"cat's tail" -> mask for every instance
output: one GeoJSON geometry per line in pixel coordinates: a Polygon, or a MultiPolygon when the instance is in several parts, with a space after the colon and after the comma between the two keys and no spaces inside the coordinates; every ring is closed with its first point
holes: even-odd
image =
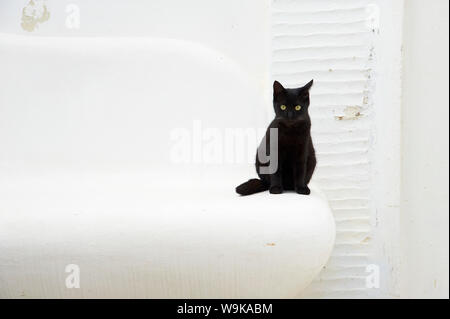
{"type": "Polygon", "coordinates": [[[269,186],[264,183],[261,179],[250,179],[250,180],[236,187],[236,192],[239,194],[244,196],[253,194],[265,191],[269,189],[269,186]]]}

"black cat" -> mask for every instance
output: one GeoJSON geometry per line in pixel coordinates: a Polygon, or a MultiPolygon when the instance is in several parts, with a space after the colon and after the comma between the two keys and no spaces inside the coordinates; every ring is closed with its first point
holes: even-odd
{"type": "Polygon", "coordinates": [[[313,83],[313,80],[303,87],[295,89],[285,89],[279,82],[275,81],[273,87],[274,93],[273,104],[276,116],[269,126],[264,139],[259,147],[256,159],[256,169],[260,179],[252,179],[242,184],[236,188],[236,192],[241,195],[249,195],[267,190],[274,194],[281,194],[285,190],[295,190],[298,194],[310,195],[310,190],[308,184],[313,174],[316,164],[315,152],[310,132],[311,126],[311,121],[308,113],[308,109],[310,104],[309,91],[313,83]],[[260,154],[269,154],[270,146],[270,129],[277,129],[278,135],[278,155],[276,169],[270,173],[262,173],[262,169],[266,168],[271,164],[261,159],[260,154]]]}

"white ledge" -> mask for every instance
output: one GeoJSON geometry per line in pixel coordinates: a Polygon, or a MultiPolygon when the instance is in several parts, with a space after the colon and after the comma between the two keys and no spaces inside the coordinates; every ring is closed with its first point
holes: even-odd
{"type": "Polygon", "coordinates": [[[143,176],[81,176],[63,174],[56,178],[42,176],[24,180],[8,180],[8,188],[3,182],[0,190],[5,196],[1,206],[2,219],[0,235],[0,262],[1,274],[0,297],[7,298],[31,297],[48,298],[229,298],[288,298],[297,296],[319,272],[329,257],[334,241],[334,221],[326,200],[314,189],[310,197],[291,193],[270,196],[267,192],[241,198],[230,188],[217,186],[169,189],[148,182],[150,175],[143,176]],[[65,289],[65,267],[69,264],[79,265],[81,273],[80,289],[65,289]]]}
{"type": "Polygon", "coordinates": [[[241,198],[234,191],[235,186],[253,176],[248,172],[238,172],[236,167],[224,164],[201,173],[194,173],[191,167],[177,171],[163,166],[171,162],[171,134],[177,128],[184,128],[191,133],[194,120],[223,132],[227,127],[257,128],[267,126],[261,95],[249,76],[231,59],[201,45],[169,40],[133,40],[33,38],[0,35],[2,70],[0,74],[2,126],[0,124],[0,195],[0,297],[79,298],[152,298],[242,298],[295,297],[309,284],[322,268],[330,255],[335,235],[333,218],[327,203],[314,188],[311,197],[290,193],[275,196],[263,193],[241,198]],[[65,267],[71,264],[79,265],[80,272],[80,289],[67,289],[65,267]],[[135,172],[122,173],[132,168],[135,172]]]}

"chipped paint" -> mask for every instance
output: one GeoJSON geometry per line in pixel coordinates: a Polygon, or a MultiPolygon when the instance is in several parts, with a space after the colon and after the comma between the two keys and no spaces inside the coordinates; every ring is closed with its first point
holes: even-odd
{"type": "Polygon", "coordinates": [[[358,106],[349,106],[344,109],[344,115],[336,116],[335,115],[335,119],[340,121],[345,120],[354,120],[358,119],[363,116],[362,112],[361,114],[362,108],[358,106]]]}
{"type": "Polygon", "coordinates": [[[35,0],[30,0],[26,6],[22,10],[22,19],[21,25],[22,29],[28,32],[32,32],[36,30],[39,24],[43,23],[49,20],[50,16],[50,12],[48,11],[47,7],[43,1],[35,0]]]}

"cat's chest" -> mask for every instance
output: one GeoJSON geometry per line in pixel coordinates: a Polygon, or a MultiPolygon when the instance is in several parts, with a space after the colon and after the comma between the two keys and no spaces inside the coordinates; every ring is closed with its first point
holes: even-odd
{"type": "MultiPolygon", "coordinates": [[[[306,122],[295,122],[279,120],[275,119],[268,128],[270,129],[275,128],[277,133],[278,141],[278,147],[284,151],[290,150],[295,152],[297,150],[304,148],[307,144],[309,140],[310,124],[306,122]]],[[[268,136],[269,132],[268,130],[267,134],[268,136]]]]}
{"type": "Polygon", "coordinates": [[[283,147],[283,146],[287,147],[292,146],[298,146],[302,145],[306,142],[307,138],[307,134],[304,132],[300,130],[296,129],[283,129],[283,128],[278,130],[278,137],[279,145],[283,147]]]}

